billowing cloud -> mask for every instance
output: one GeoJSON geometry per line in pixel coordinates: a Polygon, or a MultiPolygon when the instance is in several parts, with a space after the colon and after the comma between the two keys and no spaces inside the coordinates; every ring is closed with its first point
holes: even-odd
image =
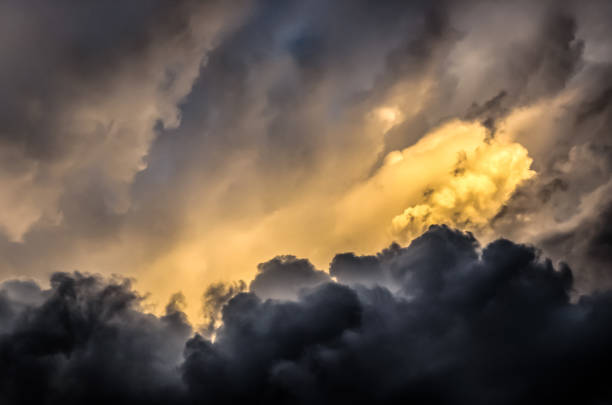
{"type": "Polygon", "coordinates": [[[612,180],[612,4],[608,1],[424,1],[296,0],[75,2],[6,0],[0,4],[0,326],[0,404],[160,403],[441,403],[464,404],[573,403],[610,403],[612,320],[612,180]]]}
{"type": "Polygon", "coordinates": [[[531,402],[597,404],[612,399],[609,385],[612,294],[600,292],[571,301],[572,272],[565,264],[555,267],[532,247],[501,239],[482,247],[471,234],[436,225],[406,247],[393,246],[373,256],[337,255],[329,270],[338,279],[314,286],[309,278],[293,276],[298,265],[313,270],[306,260],[283,257],[272,260],[261,267],[278,266],[268,273],[268,282],[302,291],[290,300],[264,299],[252,291],[235,293],[222,307],[222,326],[217,329],[214,342],[193,332],[175,299],[168,306],[165,314],[156,316],[142,312],[142,298],[127,281],[73,273],[55,273],[47,290],[24,280],[5,282],[0,289],[0,382],[0,399],[5,403],[176,403],[253,401],[271,403],[353,403],[363,401],[391,403],[490,403],[511,404],[531,402]]]}
{"type": "Polygon", "coordinates": [[[38,222],[55,224],[64,221],[85,226],[91,216],[112,218],[130,209],[130,187],[137,173],[147,168],[145,158],[158,128],[174,128],[180,123],[179,104],[189,93],[207,53],[213,46],[224,15],[213,4],[203,7],[188,1],[181,1],[170,7],[159,2],[135,2],[118,12],[107,6],[78,5],[51,7],[43,1],[26,8],[19,2],[9,1],[2,5],[4,61],[1,75],[4,91],[0,132],[3,166],[10,165],[12,170],[0,174],[0,184],[4,192],[0,194],[0,226],[11,241],[22,241],[27,231],[38,222]],[[99,193],[101,202],[87,202],[99,193]],[[10,214],[8,207],[15,207],[10,214]]]}
{"type": "Polygon", "coordinates": [[[466,229],[476,229],[488,225],[490,221],[508,201],[518,187],[526,180],[534,176],[535,172],[529,170],[532,160],[528,157],[526,149],[518,144],[504,145],[493,139],[473,151],[460,153],[451,177],[445,182],[426,191],[423,203],[406,208],[403,213],[393,218],[392,223],[393,232],[405,238],[411,239],[423,233],[431,224],[447,224],[466,229]]]}
{"type": "Polygon", "coordinates": [[[293,256],[278,256],[278,257],[258,265],[258,273],[250,284],[250,290],[262,298],[290,299],[296,297],[299,292],[298,288],[310,287],[330,281],[329,275],[321,270],[316,270],[312,264],[306,259],[299,259],[293,256]]]}
{"type": "Polygon", "coordinates": [[[353,205],[355,199],[365,199],[371,194],[370,201],[381,200],[380,217],[397,210],[397,204],[413,203],[392,218],[390,225],[392,235],[403,240],[410,240],[422,234],[431,224],[445,224],[473,230],[485,227],[500,210],[522,183],[536,174],[530,169],[532,161],[526,149],[517,143],[489,137],[487,128],[479,124],[457,121],[446,124],[426,135],[414,145],[401,151],[390,152],[385,159],[385,164],[351,199],[353,205]]]}
{"type": "Polygon", "coordinates": [[[236,295],[246,290],[246,283],[240,279],[240,281],[229,283],[218,282],[212,284],[207,287],[203,295],[203,308],[205,324],[200,329],[200,333],[205,336],[211,338],[215,337],[215,332],[218,327],[222,325],[221,319],[223,307],[236,295]]]}
{"type": "MultiPolygon", "coordinates": [[[[52,272],[77,270],[135,277],[139,289],[150,292],[146,304],[151,311],[163,315],[167,300],[180,289],[186,299],[174,301],[196,323],[217,324],[218,307],[241,288],[212,292],[210,310],[202,314],[202,286],[245,279],[245,286],[265,273],[255,271],[256,265],[279,255],[308,258],[314,269],[325,269],[337,251],[372,256],[395,240],[405,244],[436,222],[471,230],[482,240],[490,241],[501,236],[542,247],[555,261],[567,260],[575,271],[576,291],[585,292],[611,283],[606,232],[610,208],[609,189],[610,168],[611,8],[607,1],[516,2],[444,1],[288,1],[248,0],[237,2],[180,0],[175,2],[135,1],[120,5],[59,3],[6,1],[0,7],[0,105],[0,278],[31,277],[44,284],[52,272]]],[[[278,285],[273,294],[290,294],[278,285]]]]}
{"type": "Polygon", "coordinates": [[[159,318],[144,313],[137,309],[142,298],[130,288],[127,280],[103,280],[98,277],[79,274],[56,273],[52,276],[50,289],[42,290],[35,285],[22,282],[12,282],[3,284],[0,296],[1,321],[5,328],[0,336],[0,355],[2,359],[0,397],[4,403],[76,403],[83,401],[96,403],[112,401],[127,403],[131,401],[172,401],[180,390],[181,380],[176,374],[176,368],[181,361],[181,346],[192,332],[183,313],[174,311],[159,318]]]}

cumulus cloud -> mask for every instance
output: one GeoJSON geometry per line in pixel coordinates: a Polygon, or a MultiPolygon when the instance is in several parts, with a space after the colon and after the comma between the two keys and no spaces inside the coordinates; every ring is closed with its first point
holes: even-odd
{"type": "MultiPolygon", "coordinates": [[[[609,239],[611,150],[612,6],[606,1],[493,1],[282,1],[133,1],[117,4],[35,0],[31,3],[9,0],[0,5],[0,214],[0,279],[35,277],[40,284],[21,281],[5,285],[2,330],[10,334],[22,315],[42,306],[56,290],[43,282],[53,271],[78,270],[136,277],[138,289],[152,292],[141,305],[161,316],[185,312],[201,334],[223,340],[223,333],[217,333],[226,303],[243,296],[248,284],[261,301],[247,301],[265,307],[268,298],[293,301],[279,312],[302,308],[303,297],[334,278],[364,301],[363,288],[389,290],[393,300],[419,295],[405,288],[393,259],[404,253],[394,240],[406,244],[436,222],[471,230],[482,242],[502,237],[539,246],[554,262],[566,259],[574,270],[573,297],[612,285],[609,239]],[[286,251],[296,256],[273,259],[254,272],[255,266],[286,251]],[[202,301],[202,289],[217,281],[209,290],[202,301]],[[323,271],[332,260],[329,276],[323,271]]],[[[289,362],[274,375],[287,381],[310,375],[289,362]]],[[[213,360],[242,353],[211,351],[213,360]]],[[[44,360],[55,365],[56,354],[44,360]]],[[[470,255],[456,259],[470,263],[470,255]]]]}
{"type": "Polygon", "coordinates": [[[74,273],[56,273],[48,290],[26,281],[5,282],[0,289],[0,315],[3,327],[0,337],[0,398],[7,403],[176,403],[253,401],[271,403],[352,403],[362,401],[393,403],[490,403],[511,404],[531,402],[596,404],[612,399],[609,386],[612,295],[608,291],[581,297],[576,303],[570,300],[573,276],[566,264],[555,267],[534,248],[502,239],[482,247],[471,234],[436,225],[406,247],[395,245],[373,256],[336,255],[329,271],[338,279],[313,285],[311,277],[295,277],[296,272],[316,274],[306,260],[283,256],[261,265],[269,284],[301,292],[290,300],[262,298],[256,291],[215,294],[208,292],[207,296],[223,296],[222,325],[217,329],[214,342],[191,330],[175,298],[160,317],[142,312],[141,298],[128,281],[74,273]]]}
{"type": "Polygon", "coordinates": [[[80,274],[57,273],[52,276],[50,289],[42,290],[32,285],[25,287],[24,283],[9,282],[2,285],[0,304],[3,325],[11,325],[0,336],[1,378],[0,397],[4,403],[91,403],[145,401],[152,403],[166,403],[173,400],[182,389],[180,379],[176,374],[176,368],[181,360],[181,346],[191,333],[191,327],[186,322],[183,314],[170,306],[165,316],[157,317],[143,313],[138,305],[142,298],[132,290],[127,280],[103,280],[99,277],[80,274]]]}
{"type": "MultiPolygon", "coordinates": [[[[530,168],[533,159],[528,157],[526,149],[517,143],[505,144],[493,139],[485,142],[472,151],[461,150],[458,154],[457,163],[446,179],[424,192],[425,197],[422,203],[407,208],[392,220],[392,231],[399,236],[410,240],[424,232],[430,225],[446,223],[453,226],[473,230],[487,225],[506,203],[521,184],[536,174],[530,168]]],[[[398,155],[398,160],[404,159],[404,155],[398,155]]]]}
{"type": "Polygon", "coordinates": [[[246,283],[241,280],[239,282],[227,283],[220,282],[214,283],[208,286],[203,295],[203,308],[205,323],[200,330],[203,335],[207,337],[212,337],[215,335],[215,331],[221,324],[222,309],[234,296],[246,290],[246,283]]]}
{"type": "Polygon", "coordinates": [[[316,270],[312,264],[306,259],[299,259],[294,256],[288,255],[284,256],[279,256],[269,261],[258,265],[258,273],[250,284],[250,289],[260,297],[265,299],[269,298],[286,299],[296,298],[300,288],[308,287],[331,281],[326,272],[320,270],[316,270]]]}
{"type": "Polygon", "coordinates": [[[531,168],[533,160],[522,145],[513,141],[513,132],[507,133],[492,138],[488,127],[476,121],[453,120],[434,128],[413,145],[405,149],[391,152],[386,156],[383,165],[368,179],[354,186],[337,205],[335,219],[340,240],[356,233],[359,237],[351,241],[357,248],[371,252],[373,246],[383,246],[394,239],[406,242],[422,234],[432,224],[445,224],[473,231],[488,231],[490,222],[511,198],[517,189],[536,174],[531,168]]]}

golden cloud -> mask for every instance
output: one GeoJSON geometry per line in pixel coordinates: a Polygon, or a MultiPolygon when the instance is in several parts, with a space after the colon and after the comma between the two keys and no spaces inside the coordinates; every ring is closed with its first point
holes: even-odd
{"type": "Polygon", "coordinates": [[[432,224],[446,224],[468,230],[482,230],[510,198],[517,187],[536,173],[530,169],[532,161],[526,148],[512,140],[510,133],[498,138],[492,138],[487,129],[479,123],[453,120],[433,130],[412,146],[387,154],[383,165],[371,178],[355,187],[339,204],[337,216],[340,222],[337,227],[337,237],[341,240],[349,240],[365,251],[380,248],[394,239],[406,242],[422,233],[432,224]]]}
{"type": "Polygon", "coordinates": [[[476,230],[486,226],[508,200],[519,185],[526,180],[534,176],[535,172],[530,169],[532,161],[524,147],[517,143],[507,143],[493,139],[484,142],[474,150],[459,150],[457,161],[454,168],[445,179],[423,193],[423,202],[408,207],[400,214],[395,216],[391,221],[392,232],[403,240],[409,240],[423,233],[432,224],[445,224],[468,230],[476,230]]]}

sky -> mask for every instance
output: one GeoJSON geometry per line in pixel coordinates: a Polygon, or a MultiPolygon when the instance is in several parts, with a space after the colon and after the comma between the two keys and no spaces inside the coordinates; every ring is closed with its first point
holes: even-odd
{"type": "Polygon", "coordinates": [[[268,403],[347,403],[359,398],[385,402],[414,400],[420,403],[518,403],[559,400],[593,404],[612,399],[604,377],[610,377],[612,302],[612,5],[611,1],[391,0],[235,0],[134,0],[127,2],[8,0],[0,2],[0,321],[0,398],[12,403],[144,402],[181,403],[206,399],[218,403],[257,398],[268,403]],[[101,355],[110,348],[117,354],[108,358],[101,355]],[[576,389],[554,387],[566,382],[576,389]]]}

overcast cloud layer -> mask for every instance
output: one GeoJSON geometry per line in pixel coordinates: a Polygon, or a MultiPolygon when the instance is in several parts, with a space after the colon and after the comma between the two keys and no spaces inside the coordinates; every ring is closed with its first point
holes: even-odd
{"type": "Polygon", "coordinates": [[[201,286],[215,281],[252,278],[256,264],[282,253],[308,257],[319,267],[325,267],[337,251],[376,252],[395,240],[405,244],[437,222],[473,231],[487,241],[502,236],[539,245],[555,260],[566,260],[574,267],[580,291],[609,284],[610,155],[611,7],[607,1],[574,2],[384,1],[284,1],[203,2],[186,0],[174,2],[137,1],[119,5],[63,1],[59,3],[7,1],[2,4],[0,154],[0,273],[3,277],[24,276],[45,280],[53,271],[74,270],[125,274],[136,278],[161,310],[163,301],[179,289],[185,292],[191,316],[197,316],[201,286]]]}
{"type": "Polygon", "coordinates": [[[526,1],[209,0],[103,2],[83,1],[5,0],[0,6],[0,283],[0,397],[9,403],[213,401],[347,402],[358,399],[433,403],[610,402],[610,296],[612,265],[612,3],[604,0],[526,1]]]}

